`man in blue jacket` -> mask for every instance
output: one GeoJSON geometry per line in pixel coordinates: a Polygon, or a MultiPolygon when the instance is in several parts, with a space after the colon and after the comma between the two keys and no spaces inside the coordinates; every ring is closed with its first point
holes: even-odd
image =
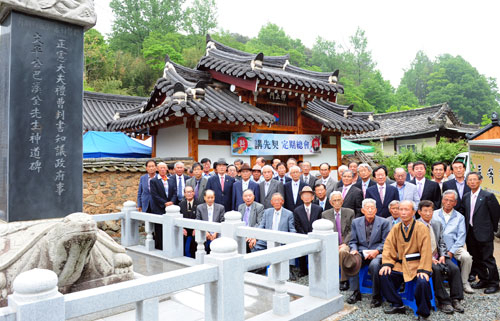
{"type": "Polygon", "coordinates": [[[365,199],[370,198],[374,199],[376,201],[377,211],[377,215],[386,218],[391,215],[388,208],[389,204],[394,200],[399,201],[399,195],[398,191],[395,187],[390,185],[386,183],[387,175],[387,169],[383,164],[373,171],[373,175],[375,178],[376,184],[369,187],[366,191],[365,199]]]}
{"type": "Polygon", "coordinates": [[[214,164],[217,174],[209,178],[206,186],[206,190],[210,190],[214,191],[215,195],[215,203],[219,204],[224,206],[226,212],[231,211],[232,209],[232,196],[233,186],[235,179],[226,174],[227,167],[228,163],[222,158],[215,162],[214,164]]]}
{"type": "Polygon", "coordinates": [[[138,209],[141,213],[144,209],[145,212],[151,212],[151,208],[150,205],[152,200],[150,190],[150,180],[156,177],[156,161],[150,159],[145,163],[147,174],[142,175],[140,179],[137,197],[137,203],[138,209]]]}

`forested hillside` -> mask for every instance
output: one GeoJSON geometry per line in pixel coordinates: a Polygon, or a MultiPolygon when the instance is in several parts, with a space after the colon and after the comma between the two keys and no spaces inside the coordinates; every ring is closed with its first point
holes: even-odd
{"type": "Polygon", "coordinates": [[[174,62],[190,67],[195,67],[199,59],[205,52],[205,34],[210,33],[213,38],[229,46],[252,53],[262,52],[266,55],[278,55],[289,54],[291,64],[312,70],[330,72],[340,68],[340,82],[345,86],[345,94],[340,96],[338,102],[342,104],[354,104],[356,111],[372,111],[378,113],[402,110],[444,102],[448,103],[464,122],[478,123],[493,111],[498,111],[500,99],[496,79],[488,78],[478,72],[476,68],[460,56],[454,56],[444,53],[437,57],[429,57],[422,51],[417,52],[413,61],[409,62],[399,86],[395,88],[384,78],[372,56],[365,30],[359,29],[350,37],[348,46],[341,46],[333,40],[327,40],[325,35],[318,35],[313,48],[307,48],[300,39],[293,39],[280,27],[272,23],[262,26],[257,36],[253,38],[223,30],[217,29],[217,8],[214,0],[195,0],[186,5],[184,0],[112,0],[110,4],[115,16],[112,32],[106,38],[95,29],[91,29],[85,33],[85,90],[128,95],[148,96],[155,82],[162,74],[166,53],[174,62]]]}

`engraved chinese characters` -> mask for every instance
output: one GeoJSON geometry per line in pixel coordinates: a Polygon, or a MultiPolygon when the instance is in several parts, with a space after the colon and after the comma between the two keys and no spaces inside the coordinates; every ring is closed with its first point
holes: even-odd
{"type": "Polygon", "coordinates": [[[66,136],[65,131],[66,127],[65,118],[65,107],[66,85],[65,79],[66,75],[65,65],[67,52],[68,49],[65,44],[67,40],[58,38],[56,48],[57,65],[56,70],[56,80],[55,93],[57,98],[56,123],[56,127],[57,133],[54,140],[55,144],[55,163],[54,165],[56,169],[55,177],[56,187],[55,191],[60,196],[65,190],[65,163],[67,155],[65,149],[66,136]]]}
{"type": "Polygon", "coordinates": [[[31,122],[30,123],[30,156],[31,161],[29,165],[28,170],[35,172],[39,174],[42,167],[42,163],[40,154],[42,133],[42,129],[40,125],[40,121],[42,118],[42,114],[40,108],[42,100],[41,98],[42,90],[41,83],[43,79],[42,76],[42,72],[41,68],[43,64],[41,60],[41,55],[43,52],[43,47],[42,36],[37,31],[33,35],[32,48],[31,53],[32,59],[31,63],[32,69],[31,86],[27,88],[31,90],[31,103],[32,107],[30,113],[31,122]]]}

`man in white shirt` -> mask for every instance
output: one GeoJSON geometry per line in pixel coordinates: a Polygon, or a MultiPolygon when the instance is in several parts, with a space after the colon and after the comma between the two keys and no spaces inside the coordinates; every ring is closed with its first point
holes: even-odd
{"type": "Polygon", "coordinates": [[[311,167],[311,163],[308,161],[304,161],[302,164],[302,174],[300,178],[303,181],[312,188],[313,188],[317,179],[316,177],[310,174],[311,167]]]}

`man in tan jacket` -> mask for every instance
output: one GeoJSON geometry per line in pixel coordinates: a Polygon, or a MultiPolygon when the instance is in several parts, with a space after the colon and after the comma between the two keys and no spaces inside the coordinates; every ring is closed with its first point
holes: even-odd
{"type": "Polygon", "coordinates": [[[414,294],[417,306],[417,312],[419,319],[426,318],[430,315],[430,311],[431,305],[430,301],[432,297],[429,279],[432,273],[432,261],[431,242],[429,230],[424,224],[415,220],[414,217],[415,212],[413,201],[405,200],[400,203],[399,209],[401,222],[396,224],[391,230],[385,240],[382,257],[382,267],[379,272],[380,276],[381,290],[383,295],[392,305],[383,311],[387,314],[405,313],[405,308],[398,292],[401,283],[416,280],[416,285],[414,294]]]}

